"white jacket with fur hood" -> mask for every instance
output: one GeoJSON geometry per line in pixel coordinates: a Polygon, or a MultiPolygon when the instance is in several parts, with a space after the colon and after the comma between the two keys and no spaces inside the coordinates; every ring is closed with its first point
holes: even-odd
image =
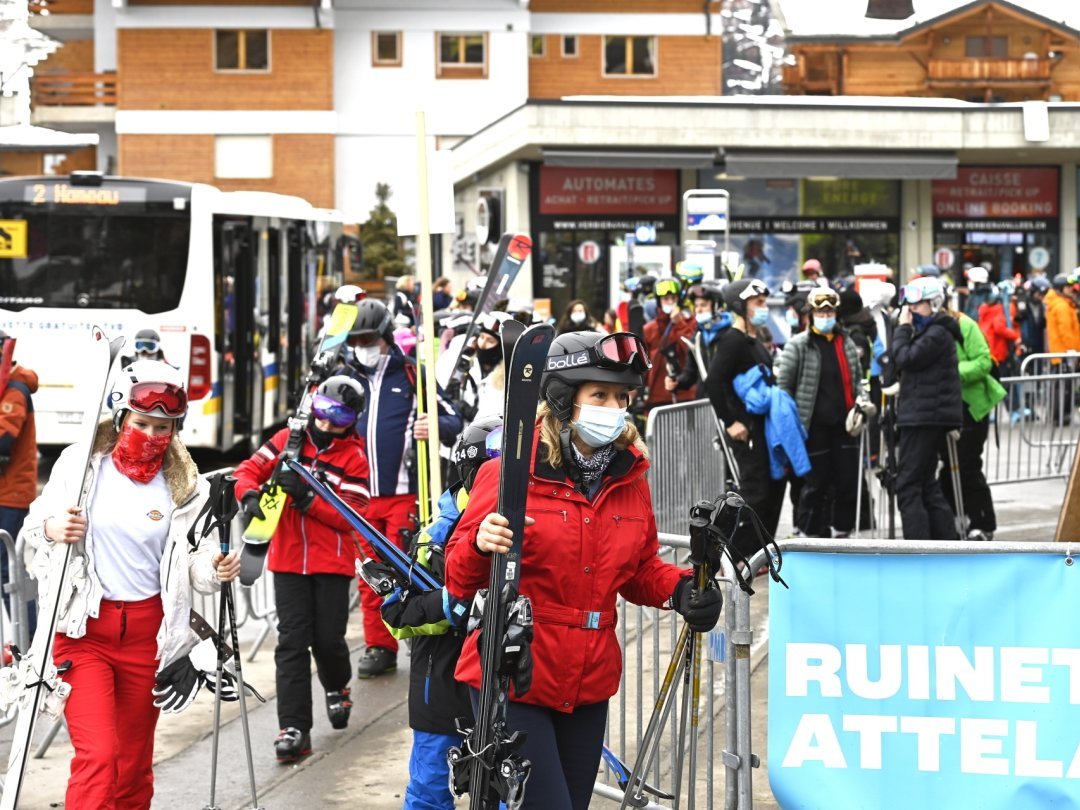
{"type": "MultiPolygon", "coordinates": [[[[209,493],[209,488],[182,443],[175,435],[167,450],[162,469],[174,503],[168,537],[161,563],[160,577],[164,619],[157,636],[158,670],[189,652],[199,639],[191,628],[192,588],[208,594],[218,591],[220,585],[211,560],[219,548],[214,536],[205,537],[195,550],[190,547],[187,535],[209,493]]],[[[32,504],[22,531],[27,545],[35,550],[31,569],[39,584],[39,605],[47,605],[65,547],[46,539],[43,523],[50,517],[62,515],[78,501],[84,446],[72,445],[61,453],[41,494],[32,504]]],[[[88,618],[98,618],[103,590],[94,565],[93,513],[88,518],[86,539],[73,547],[56,631],[72,638],[84,637],[88,618]]],[[[113,450],[118,435],[109,420],[98,425],[87,483],[88,491],[84,503],[92,504],[101,461],[113,450]]]]}

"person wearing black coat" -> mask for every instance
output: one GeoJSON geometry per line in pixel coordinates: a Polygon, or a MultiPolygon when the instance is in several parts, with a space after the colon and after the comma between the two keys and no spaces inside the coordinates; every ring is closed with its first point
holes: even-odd
{"type": "Polygon", "coordinates": [[[938,451],[948,431],[962,427],[963,407],[956,346],[962,339],[957,321],[944,312],[945,292],[939,279],[924,277],[905,285],[899,324],[894,331],[890,351],[900,384],[897,408],[897,425],[899,429],[899,469],[896,484],[896,493],[905,539],[955,540],[957,535],[952,512],[941,490],[936,474],[938,451]]]}

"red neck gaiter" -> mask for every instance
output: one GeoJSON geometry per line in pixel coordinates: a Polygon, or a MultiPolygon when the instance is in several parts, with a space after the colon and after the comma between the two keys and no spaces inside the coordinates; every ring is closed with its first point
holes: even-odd
{"type": "Polygon", "coordinates": [[[142,483],[149,483],[160,470],[163,464],[166,451],[172,438],[171,434],[152,436],[125,425],[121,430],[112,455],[114,464],[120,472],[133,480],[142,483]]]}

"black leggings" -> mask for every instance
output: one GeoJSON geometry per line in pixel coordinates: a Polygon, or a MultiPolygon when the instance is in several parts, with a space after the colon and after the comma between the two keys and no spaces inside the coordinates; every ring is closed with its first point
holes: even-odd
{"type": "MultiPolygon", "coordinates": [[[[607,702],[579,706],[570,714],[538,706],[511,701],[507,710],[507,724],[509,731],[525,731],[528,737],[520,750],[522,756],[531,762],[531,774],[524,791],[523,810],[586,810],[589,806],[600,760],[607,715],[607,702]]],[[[478,716],[478,690],[470,689],[475,712],[478,716]]]]}

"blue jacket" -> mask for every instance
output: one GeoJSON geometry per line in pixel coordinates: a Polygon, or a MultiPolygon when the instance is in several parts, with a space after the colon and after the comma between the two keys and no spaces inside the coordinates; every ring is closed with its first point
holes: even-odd
{"type": "Polygon", "coordinates": [[[786,391],[767,382],[765,368],[759,364],[735,377],[734,382],[735,391],[743,401],[748,412],[765,415],[765,434],[770,456],[770,475],[775,480],[784,479],[788,464],[796,476],[804,476],[810,469],[810,462],[805,447],[807,433],[800,420],[795,401],[786,391]]]}
{"type": "MultiPolygon", "coordinates": [[[[413,360],[405,356],[397,346],[393,344],[375,369],[347,364],[346,372],[362,384],[368,396],[366,408],[357,423],[356,432],[365,439],[370,470],[371,497],[379,497],[417,493],[416,471],[406,464],[407,452],[412,443],[412,431],[416,413],[416,376],[420,370],[413,360]]],[[[440,440],[450,446],[465,426],[461,416],[439,387],[439,422],[440,440]]]]}

